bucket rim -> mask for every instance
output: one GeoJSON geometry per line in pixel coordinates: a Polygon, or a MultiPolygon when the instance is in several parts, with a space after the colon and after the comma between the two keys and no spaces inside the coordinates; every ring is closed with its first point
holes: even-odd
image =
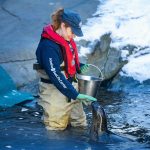
{"type": "Polygon", "coordinates": [[[103,79],[103,78],[91,76],[88,75],[76,74],[77,79],[80,79],[88,81],[102,81],[103,79]]]}

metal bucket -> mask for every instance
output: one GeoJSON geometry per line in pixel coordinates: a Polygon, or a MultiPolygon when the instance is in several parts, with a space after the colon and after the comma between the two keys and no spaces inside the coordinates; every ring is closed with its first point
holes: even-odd
{"type": "Polygon", "coordinates": [[[78,84],[79,91],[81,94],[85,94],[95,97],[98,89],[99,84],[100,84],[103,79],[103,75],[100,69],[96,66],[92,64],[89,64],[89,65],[94,67],[98,69],[100,73],[100,77],[89,76],[80,74],[77,74],[78,84]]]}

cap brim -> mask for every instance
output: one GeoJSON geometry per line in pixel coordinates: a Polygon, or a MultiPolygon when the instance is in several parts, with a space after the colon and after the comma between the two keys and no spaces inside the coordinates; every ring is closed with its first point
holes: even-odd
{"type": "Polygon", "coordinates": [[[71,27],[73,32],[76,36],[81,37],[83,36],[83,32],[82,32],[81,28],[77,28],[71,27]]]}

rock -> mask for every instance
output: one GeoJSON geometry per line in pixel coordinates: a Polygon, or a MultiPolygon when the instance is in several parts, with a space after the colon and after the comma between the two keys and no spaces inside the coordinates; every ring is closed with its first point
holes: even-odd
{"type": "MultiPolygon", "coordinates": [[[[96,65],[97,66],[100,68],[104,76],[105,80],[107,80],[113,78],[120,70],[124,65],[127,62],[121,59],[121,51],[110,47],[111,39],[109,32],[108,34],[103,35],[100,39],[95,46],[93,53],[88,55],[87,57],[88,57],[87,63],[96,65]]],[[[96,69],[94,68],[93,68],[86,74],[89,74],[99,76],[99,72],[94,70],[96,69]]]]}
{"type": "Polygon", "coordinates": [[[11,77],[16,84],[18,88],[19,87],[24,86],[26,84],[36,79],[37,77],[36,72],[31,68],[33,68],[32,65],[35,61],[36,60],[29,60],[31,61],[27,60],[29,61],[23,61],[19,62],[21,61],[17,62],[17,61],[12,63],[10,62],[1,64],[2,67],[6,69],[4,70],[7,70],[7,72],[11,77]]]}
{"type": "Polygon", "coordinates": [[[33,1],[35,0],[20,0],[22,1],[13,0],[13,2],[4,0],[0,2],[0,21],[1,19],[0,28],[1,29],[0,36],[0,46],[1,44],[0,53],[0,63],[13,79],[18,87],[24,86],[24,85],[29,83],[37,78],[35,71],[32,68],[32,66],[35,61],[35,53],[38,43],[40,39],[41,32],[44,25],[50,23],[50,14],[58,8],[62,7],[71,9],[78,12],[81,16],[84,24],[88,18],[90,18],[95,11],[95,9],[100,2],[97,0],[96,1],[90,0],[86,3],[81,0],[75,0],[69,1],[61,0],[63,1],[55,0],[45,0],[43,1],[39,0],[33,1]],[[92,8],[91,6],[92,3],[92,8]]]}

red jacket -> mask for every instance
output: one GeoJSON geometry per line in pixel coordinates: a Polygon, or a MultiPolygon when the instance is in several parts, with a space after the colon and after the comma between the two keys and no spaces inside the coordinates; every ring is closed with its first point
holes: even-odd
{"type": "Polygon", "coordinates": [[[41,36],[45,38],[49,39],[55,42],[61,46],[62,54],[64,59],[65,67],[65,73],[67,78],[70,77],[75,77],[73,76],[77,73],[76,72],[80,70],[79,61],[78,52],[76,44],[72,38],[70,41],[70,43],[73,49],[73,53],[71,50],[68,42],[62,37],[54,31],[52,25],[48,25],[44,27],[43,31],[41,36]]]}

